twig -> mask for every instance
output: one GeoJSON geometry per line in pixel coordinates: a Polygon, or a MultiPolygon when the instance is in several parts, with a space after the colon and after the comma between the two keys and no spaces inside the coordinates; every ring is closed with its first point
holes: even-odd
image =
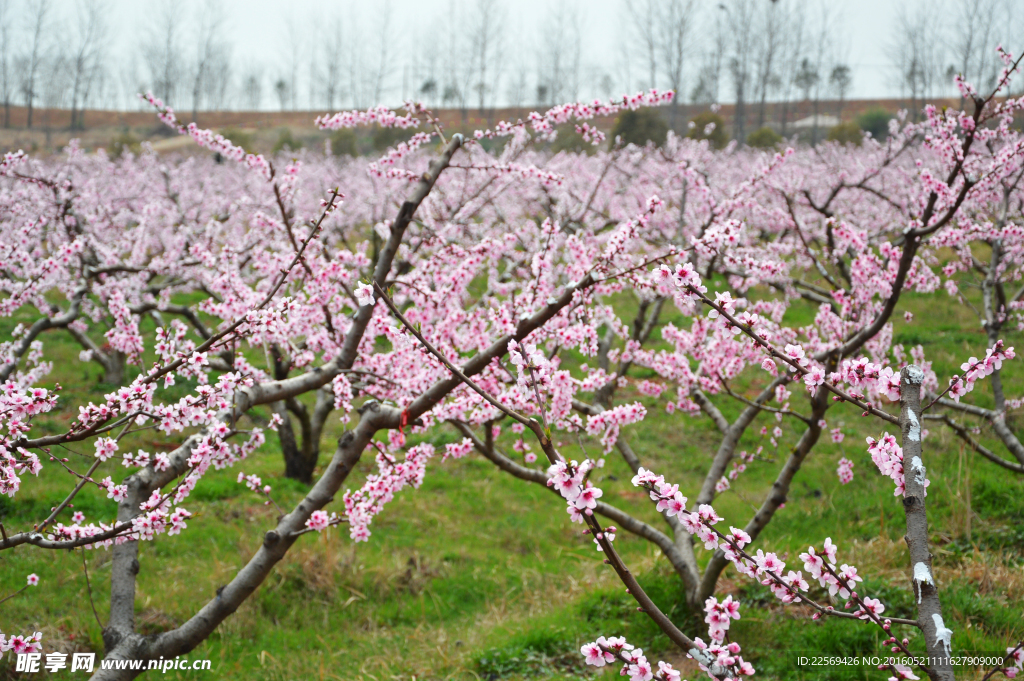
{"type": "Polygon", "coordinates": [[[96,610],[93,598],[87,566],[85,551],[83,549],[82,554],[83,568],[91,607],[98,626],[102,629],[104,628],[96,610]]]}
{"type": "Polygon", "coordinates": [[[25,591],[28,587],[27,583],[26,586],[24,586],[20,589],[14,592],[0,600],[0,604],[1,604],[25,591]]]}
{"type": "Polygon", "coordinates": [[[793,416],[810,426],[811,422],[809,418],[790,410],[772,407],[763,404],[759,404],[732,391],[723,377],[720,372],[716,372],[716,376],[725,390],[730,396],[747,405],[767,412],[793,416]]]}
{"type": "Polygon", "coordinates": [[[69,494],[36,529],[40,532],[45,529],[56,517],[74,498],[87,482],[92,481],[91,476],[101,463],[101,459],[96,459],[86,473],[82,475],[80,481],[76,486],[69,494]]]}

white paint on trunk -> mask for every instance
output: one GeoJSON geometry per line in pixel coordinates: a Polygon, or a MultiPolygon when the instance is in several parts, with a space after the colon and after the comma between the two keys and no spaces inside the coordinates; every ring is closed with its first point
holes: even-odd
{"type": "Polygon", "coordinates": [[[922,562],[917,562],[914,567],[914,573],[913,580],[918,586],[918,604],[921,603],[923,588],[923,584],[928,583],[934,587],[935,585],[928,566],[922,562]]]}
{"type": "Polygon", "coordinates": [[[923,487],[926,481],[926,470],[920,457],[914,456],[911,463],[912,468],[915,472],[915,481],[923,487]]]}
{"type": "Polygon", "coordinates": [[[921,435],[921,429],[919,421],[913,410],[909,409],[907,411],[907,415],[910,425],[908,436],[909,440],[914,441],[920,441],[921,435]]]}
{"type": "Polygon", "coordinates": [[[951,639],[953,632],[951,629],[946,628],[941,615],[935,612],[932,617],[936,630],[936,642],[940,642],[943,644],[945,652],[948,657],[951,653],[951,639]]]}

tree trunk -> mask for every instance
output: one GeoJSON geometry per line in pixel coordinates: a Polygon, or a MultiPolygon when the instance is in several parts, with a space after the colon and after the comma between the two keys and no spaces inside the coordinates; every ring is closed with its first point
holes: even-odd
{"type": "MultiPolygon", "coordinates": [[[[761,506],[744,528],[754,542],[769,523],[778,509],[787,499],[791,484],[795,476],[819,439],[822,429],[819,424],[829,406],[829,392],[820,385],[811,401],[812,407],[810,424],[801,436],[766,496],[761,506]]],[[[729,563],[720,549],[713,555],[706,568],[697,592],[688,596],[688,600],[696,607],[700,607],[704,600],[714,594],[718,579],[729,563]]],[[[829,364],[828,370],[834,370],[834,365],[829,364]]]]}
{"type": "Polygon", "coordinates": [[[285,477],[291,478],[307,484],[312,483],[312,474],[316,464],[316,458],[311,461],[296,437],[290,413],[284,401],[278,401],[271,404],[272,411],[282,419],[277,431],[285,466],[285,477]]]}
{"type": "Polygon", "coordinates": [[[124,382],[126,366],[126,358],[124,354],[117,351],[112,350],[105,354],[105,358],[101,362],[104,369],[104,383],[121,386],[124,382]]]}
{"type": "MultiPolygon", "coordinates": [[[[274,402],[271,406],[274,413],[280,417],[281,422],[278,428],[278,436],[285,464],[285,476],[299,481],[305,484],[312,484],[314,470],[316,466],[319,452],[319,432],[314,439],[313,427],[306,409],[296,398],[292,397],[287,400],[274,402]],[[291,418],[292,413],[296,416],[300,424],[302,439],[298,441],[291,418]]],[[[275,379],[280,381],[287,378],[292,363],[275,343],[270,349],[273,358],[275,379]]]]}
{"type": "Polygon", "coordinates": [[[813,111],[814,121],[812,131],[812,146],[816,146],[819,139],[819,101],[817,96],[813,102],[813,111]]]}
{"type": "Polygon", "coordinates": [[[741,143],[744,141],[745,125],[745,120],[746,114],[742,91],[740,91],[734,110],[734,138],[741,143]]]}
{"type": "Polygon", "coordinates": [[[309,481],[311,472],[303,466],[302,455],[298,442],[295,438],[295,430],[292,424],[292,418],[284,401],[275,401],[270,405],[270,409],[281,418],[281,422],[278,426],[278,440],[281,444],[281,453],[285,460],[285,476],[301,482],[309,481]]]}
{"type": "Polygon", "coordinates": [[[310,453],[310,457],[316,462],[319,456],[319,444],[326,421],[329,415],[334,408],[334,398],[333,391],[329,389],[320,389],[317,393],[317,400],[310,421],[310,432],[308,448],[310,453]]]}
{"type": "Polygon", "coordinates": [[[905,537],[913,567],[913,578],[918,608],[918,623],[924,635],[929,664],[926,669],[932,681],[955,681],[950,659],[952,631],[946,627],[943,621],[937,586],[932,570],[932,555],[929,550],[925,498],[926,470],[922,460],[921,429],[922,416],[920,395],[924,372],[914,364],[902,368],[900,389],[902,407],[900,420],[905,477],[904,505],[907,531],[905,537]]]}

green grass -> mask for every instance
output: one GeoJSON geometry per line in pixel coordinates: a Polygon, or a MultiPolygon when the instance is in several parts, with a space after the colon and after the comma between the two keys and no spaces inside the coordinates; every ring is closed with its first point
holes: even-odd
{"type": "MultiPolygon", "coordinates": [[[[598,635],[625,635],[653,655],[680,656],[632,602],[587,538],[567,521],[563,503],[549,491],[504,475],[473,455],[460,461],[432,462],[422,488],[405,490],[374,520],[370,542],[353,546],[344,529],[303,537],[257,592],[189,657],[213,659],[214,679],[543,679],[592,674],[580,665],[579,646],[598,635]]],[[[966,452],[949,434],[935,427],[925,441],[930,477],[929,520],[945,609],[956,649],[998,652],[1009,638],[1021,636],[1024,538],[1024,481],[966,452]]],[[[863,592],[881,597],[890,615],[913,616],[901,505],[867,456],[864,439],[885,429],[850,409],[835,409],[828,414],[829,427],[842,426],[848,437],[841,445],[821,441],[796,479],[786,504],[756,544],[799,567],[798,552],[830,535],[840,546],[840,557],[870,576],[863,592]],[[834,470],[841,455],[854,460],[856,477],[851,485],[840,486],[834,470]]],[[[248,561],[277,512],[235,480],[239,470],[260,475],[286,510],[302,498],[303,486],[281,478],[282,459],[273,436],[263,449],[231,470],[210,472],[185,505],[194,515],[185,534],[141,545],[136,612],[139,631],[152,634],[183,623],[248,561]]],[[[93,615],[83,569],[84,554],[99,620],[106,621],[111,559],[108,551],[48,552],[24,547],[0,553],[0,596],[20,589],[31,571],[42,577],[40,586],[1,605],[3,633],[43,630],[45,643],[103,652],[101,628],[93,615]]],[[[880,632],[854,621],[809,622],[805,610],[781,607],[766,590],[729,569],[720,586],[743,601],[742,617],[732,631],[762,678],[818,679],[822,670],[797,666],[797,655],[882,655],[880,632]]],[[[647,420],[627,429],[627,437],[644,462],[694,495],[717,444],[718,434],[705,419],[666,414],[660,403],[626,387],[619,400],[641,399],[649,408],[647,420]]],[[[914,322],[895,321],[895,342],[924,345],[940,376],[951,374],[967,356],[984,352],[985,339],[971,313],[943,296],[908,296],[900,307],[915,312],[914,322]]],[[[776,421],[767,413],[746,433],[739,448],[751,450],[764,443],[768,461],[756,461],[714,505],[730,524],[743,525],[762,500],[800,430],[788,421],[777,453],[758,432],[776,421]]],[[[41,339],[55,370],[47,380],[65,385],[60,409],[36,423],[45,431],[61,431],[78,412],[69,405],[100,399],[111,387],[99,384],[99,368],[77,362],[78,349],[66,334],[54,331],[41,339]]],[[[616,544],[658,604],[690,633],[704,634],[703,613],[687,613],[679,581],[655,548],[620,531],[616,544]]],[[[39,521],[67,490],[67,477],[52,463],[13,500],[0,497],[0,519],[9,533],[39,521]]],[[[647,501],[629,485],[626,465],[612,455],[596,477],[608,500],[659,527],[663,525],[647,501]]],[[[87,488],[74,503],[92,521],[111,521],[116,507],[101,494],[87,488]]],[[[1024,393],[1020,361],[1003,366],[1008,396],[1024,393]]],[[[121,450],[168,446],[146,431],[129,437],[121,450]]],[[[859,668],[831,669],[829,679],[881,678],[881,672],[859,668]]],[[[332,418],[320,463],[327,462],[343,424],[332,418]]],[[[752,371],[738,380],[735,388],[752,394],[766,377],[752,371]]],[[[74,451],[54,451],[81,469],[92,451],[84,445],[74,451]]],[[[459,439],[444,427],[428,435],[437,446],[459,439]]],[[[808,322],[815,311],[809,306],[793,306],[792,320],[808,322]]],[[[969,398],[980,405],[992,404],[984,382],[969,398]]],[[[98,475],[124,476],[120,463],[106,462],[98,475]]],[[[372,463],[367,459],[346,486],[358,486],[372,463]]],[[[668,308],[664,319],[683,326],[685,318],[668,308]]],[[[7,336],[17,319],[0,320],[0,335],[7,336]]],[[[195,672],[169,672],[165,678],[195,678],[195,672]]],[[[588,454],[595,455],[600,445],[584,437],[588,454]]],[[[794,387],[793,408],[803,409],[798,387],[794,387]]],[[[624,296],[613,303],[624,311],[632,304],[624,296]]],[[[727,416],[739,409],[720,399],[727,416]]],[[[567,367],[589,360],[569,355],[567,367]]],[[[617,671],[605,669],[600,678],[617,678],[617,671]]],[[[565,442],[565,449],[579,455],[577,444],[565,442]]],[[[512,444],[507,428],[500,442],[512,444]]]]}

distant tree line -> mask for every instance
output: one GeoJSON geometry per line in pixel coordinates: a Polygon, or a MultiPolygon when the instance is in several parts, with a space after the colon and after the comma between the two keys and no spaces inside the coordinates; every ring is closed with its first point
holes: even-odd
{"type": "MultiPolygon", "coordinates": [[[[11,126],[10,106],[26,106],[28,127],[40,125],[38,109],[71,109],[71,127],[81,127],[84,108],[135,109],[137,92],[149,90],[195,118],[201,110],[330,110],[417,98],[432,106],[488,115],[496,107],[544,106],[567,100],[601,98],[653,87],[680,93],[667,115],[670,128],[686,124],[680,105],[735,103],[731,136],[743,140],[754,130],[769,127],[786,136],[798,105],[820,117],[822,101],[833,102],[828,113],[840,117],[857,77],[839,4],[810,0],[722,0],[713,4],[691,0],[621,0],[616,17],[623,31],[613,45],[600,45],[586,37],[595,19],[572,1],[550,3],[543,20],[527,23],[509,0],[448,0],[430,24],[418,26],[419,40],[394,41],[402,26],[393,0],[373,4],[335,3],[309,17],[300,10],[282,8],[276,43],[265,46],[262,60],[239,57],[231,20],[219,0],[160,1],[147,4],[147,18],[127,32],[108,0],[0,0],[0,90],[5,128],[11,126]]],[[[951,81],[956,72],[986,88],[993,83],[999,67],[993,48],[1001,42],[1012,51],[1020,0],[948,0],[940,12],[927,0],[900,3],[893,17],[879,17],[880,31],[887,37],[888,82],[858,84],[863,92],[896,87],[912,112],[930,97],[956,95],[951,81]]]]}

